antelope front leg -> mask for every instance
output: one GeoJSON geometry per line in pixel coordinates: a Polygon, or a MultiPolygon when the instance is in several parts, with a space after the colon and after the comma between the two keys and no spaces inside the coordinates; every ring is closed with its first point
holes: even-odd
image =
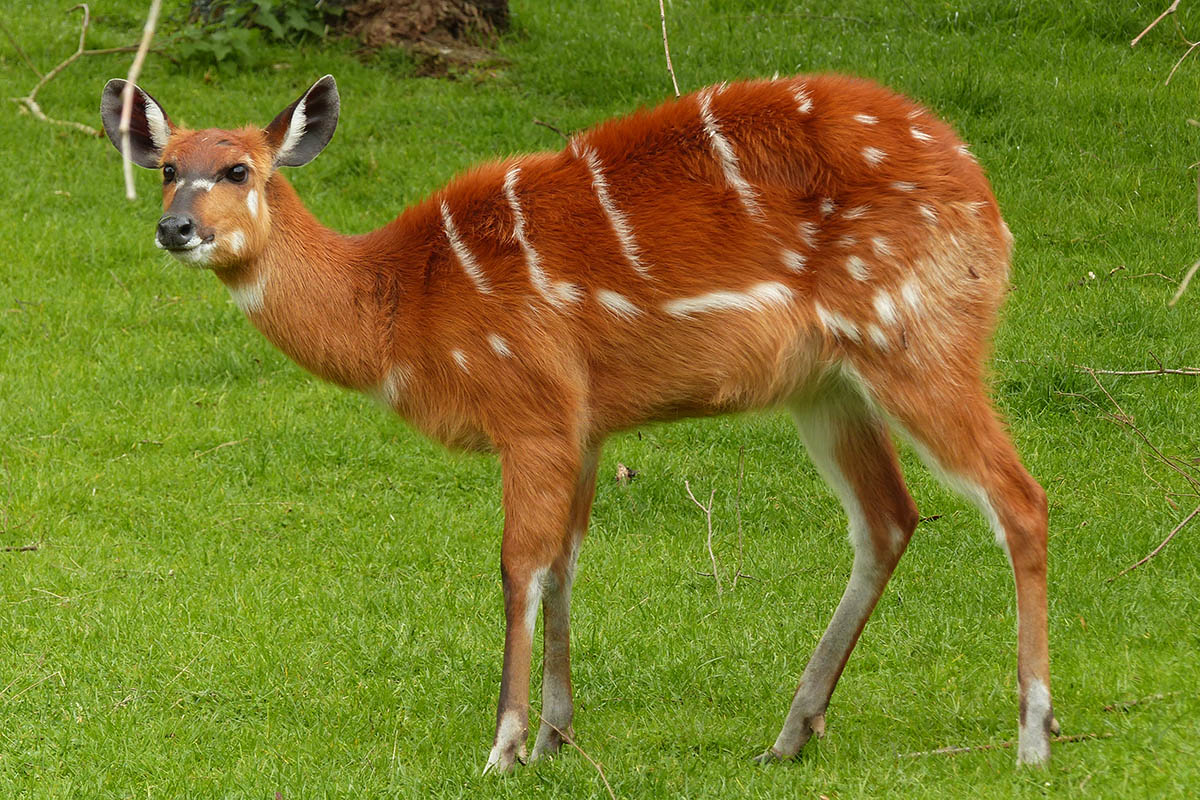
{"type": "Polygon", "coordinates": [[[546,585],[562,586],[552,573],[556,560],[570,545],[565,541],[580,464],[579,450],[553,440],[533,440],[505,448],[501,454],[504,491],[505,524],[501,552],[501,565],[506,617],[505,647],[494,744],[483,772],[505,772],[524,761],[529,712],[529,692],[532,640],[539,603],[546,585]]]}

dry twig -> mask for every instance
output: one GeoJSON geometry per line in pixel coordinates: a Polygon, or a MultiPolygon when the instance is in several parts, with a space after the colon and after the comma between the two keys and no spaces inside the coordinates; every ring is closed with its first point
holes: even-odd
{"type": "Polygon", "coordinates": [[[685,480],[685,488],[690,498],[706,515],[707,527],[707,547],[713,569],[713,576],[716,582],[718,594],[722,594],[722,588],[717,567],[717,563],[712,545],[713,532],[712,527],[712,512],[716,489],[712,490],[709,503],[707,507],[700,503],[695,497],[690,488],[689,482],[685,480]]]}
{"type": "Polygon", "coordinates": [[[1125,712],[1137,706],[1150,703],[1170,697],[1178,695],[1180,692],[1169,692],[1165,693],[1158,693],[1145,697],[1121,703],[1115,703],[1104,706],[1103,711],[1108,712],[1125,712]]]}
{"type": "Polygon", "coordinates": [[[1084,365],[1077,364],[1073,365],[1077,371],[1093,375],[1140,376],[1156,376],[1169,375],[1200,376],[1200,367],[1165,368],[1160,365],[1158,369],[1140,370],[1117,370],[1099,369],[1084,365]]]}
{"type": "Polygon", "coordinates": [[[1174,537],[1182,529],[1198,515],[1200,515],[1200,506],[1197,507],[1175,527],[1157,547],[1139,561],[1123,570],[1119,573],[1107,579],[1105,583],[1110,583],[1120,577],[1136,569],[1146,563],[1160,552],[1174,537]]]}
{"type": "Polygon", "coordinates": [[[539,712],[538,716],[541,722],[544,722],[559,734],[563,741],[580,752],[593,766],[597,771],[603,782],[611,800],[616,800],[615,794],[604,772],[602,765],[591,757],[586,751],[575,742],[571,736],[543,717],[542,718],[539,712]]]}
{"type": "Polygon", "coordinates": [[[36,551],[40,549],[40,544],[35,543],[23,546],[8,546],[3,548],[4,552],[23,552],[36,551]]]}
{"type": "Polygon", "coordinates": [[[557,127],[553,125],[535,118],[532,123],[546,128],[556,133],[566,141],[570,140],[569,136],[557,127]]]}
{"type": "MultiPolygon", "coordinates": [[[[1197,260],[1190,268],[1185,275],[1176,293],[1168,303],[1169,306],[1174,306],[1183,295],[1192,279],[1200,268],[1200,260],[1197,260]]],[[[1200,213],[1200,197],[1198,197],[1198,213],[1200,213]]]]}
{"type": "Polygon", "coordinates": [[[136,200],[136,193],[133,177],[131,156],[130,127],[133,99],[134,86],[139,75],[152,39],[161,7],[161,0],[152,0],[144,27],[143,34],[129,72],[122,99],[122,112],[118,129],[120,133],[126,194],[127,199],[136,200]]]}
{"type": "MultiPolygon", "coordinates": [[[[927,751],[898,754],[900,758],[915,758],[933,755],[955,755],[963,753],[1001,749],[1008,749],[1014,746],[1014,742],[1007,741],[1003,742],[972,746],[950,746],[927,751]]],[[[1099,734],[1093,733],[1051,737],[1051,741],[1057,743],[1067,743],[1111,738],[1116,735],[1111,732],[1099,734]]]]}
{"type": "Polygon", "coordinates": [[[1141,39],[1151,30],[1165,18],[1176,11],[1179,4],[1180,0],[1174,0],[1169,7],[1165,10],[1136,37],[1131,42],[1131,47],[1136,46],[1141,39]]]}
{"type": "Polygon", "coordinates": [[[664,0],[659,0],[663,40],[667,66],[672,82],[676,98],[680,97],[680,92],[673,67],[669,49],[665,11],[664,0]]]}
{"type": "MultiPolygon", "coordinates": [[[[47,73],[43,75],[27,96],[12,99],[22,110],[27,112],[40,121],[72,128],[93,136],[99,136],[101,131],[78,122],[49,118],[42,110],[36,99],[36,95],[45,85],[76,60],[87,53],[85,49],[85,41],[90,22],[90,10],[87,4],[79,4],[69,9],[68,13],[82,9],[83,15],[78,45],[75,52],[47,73]]],[[[33,68],[31,61],[29,66],[33,68]]]]}

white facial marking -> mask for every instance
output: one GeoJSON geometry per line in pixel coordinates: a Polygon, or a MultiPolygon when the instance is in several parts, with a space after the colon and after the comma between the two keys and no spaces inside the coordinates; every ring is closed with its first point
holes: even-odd
{"type": "Polygon", "coordinates": [[[878,118],[872,115],[862,113],[853,115],[855,120],[863,124],[870,125],[874,125],[878,123],[878,118]]]}
{"type": "Polygon", "coordinates": [[[144,92],[138,89],[142,97],[148,129],[153,145],[156,149],[161,150],[166,146],[170,136],[170,130],[162,109],[144,92]]]}
{"type": "Polygon", "coordinates": [[[799,223],[798,228],[798,234],[805,246],[811,249],[815,246],[815,240],[819,230],[818,226],[814,222],[804,221],[799,223]]]}
{"type": "Polygon", "coordinates": [[[245,237],[241,230],[236,230],[229,235],[229,246],[232,252],[236,255],[241,253],[245,245],[245,237]]]}
{"type": "Polygon", "coordinates": [[[557,308],[577,302],[583,297],[579,287],[565,281],[552,281],[542,268],[539,255],[527,239],[525,228],[526,222],[516,192],[516,185],[520,172],[520,164],[515,164],[506,172],[503,188],[514,218],[513,237],[520,245],[524,253],[531,283],[541,296],[557,308]]]}
{"type": "Polygon", "coordinates": [[[910,279],[901,288],[901,296],[906,305],[913,311],[918,311],[921,304],[921,296],[919,287],[915,279],[910,279]]]}
{"type": "Polygon", "coordinates": [[[918,207],[919,213],[924,217],[926,221],[932,225],[936,225],[938,220],[937,211],[932,207],[921,203],[918,207]]]}
{"type": "Polygon", "coordinates": [[[793,85],[792,93],[797,105],[798,110],[803,114],[807,114],[811,112],[813,106],[811,97],[803,82],[793,85]]]}
{"type": "Polygon", "coordinates": [[[910,130],[912,137],[917,140],[923,142],[929,142],[933,141],[933,137],[926,132],[916,127],[912,127],[910,130]]]}
{"type": "Polygon", "coordinates": [[[881,257],[887,257],[895,254],[890,244],[886,238],[879,236],[875,236],[871,238],[871,245],[876,254],[881,257]]]}
{"type": "Polygon", "coordinates": [[[886,325],[894,325],[898,320],[897,310],[893,301],[888,292],[884,290],[879,290],[876,294],[873,300],[873,305],[880,322],[886,325]]]}
{"type": "Polygon", "coordinates": [[[771,306],[786,306],[792,300],[793,294],[791,289],[781,283],[773,282],[763,282],[755,285],[745,292],[727,291],[716,291],[693,297],[682,298],[666,302],[663,306],[664,311],[673,316],[684,318],[700,313],[733,310],[756,311],[763,310],[771,306]]]}
{"type": "Polygon", "coordinates": [[[202,242],[198,235],[194,235],[181,249],[169,250],[170,254],[179,261],[192,267],[201,268],[207,267],[217,246],[216,240],[202,242]]]}
{"type": "Polygon", "coordinates": [[[870,275],[869,268],[865,260],[856,255],[850,255],[846,261],[846,269],[856,280],[865,281],[869,279],[870,275]]]}
{"type": "Polygon", "coordinates": [[[869,146],[862,149],[862,155],[867,162],[873,166],[877,165],[883,161],[886,157],[886,152],[878,148],[869,146]]]}
{"type": "Polygon", "coordinates": [[[463,351],[455,349],[450,352],[453,359],[461,370],[465,372],[469,371],[467,358],[463,351]]]}
{"type": "Polygon", "coordinates": [[[781,254],[782,261],[785,268],[793,272],[801,272],[805,267],[807,262],[807,258],[804,254],[788,249],[784,249],[781,254]]]}
{"type": "Polygon", "coordinates": [[[249,282],[236,286],[228,286],[229,293],[234,303],[243,313],[250,315],[262,311],[264,307],[267,276],[265,272],[261,270],[249,282]]]}
{"type": "Polygon", "coordinates": [[[918,188],[915,183],[911,182],[898,181],[891,184],[892,188],[904,192],[913,192],[918,188]]]}
{"type": "Polygon", "coordinates": [[[247,193],[246,200],[247,208],[252,218],[257,218],[259,212],[258,201],[258,194],[256,190],[252,189],[247,193]]]}
{"type": "Polygon", "coordinates": [[[582,158],[591,175],[597,198],[619,241],[623,255],[633,268],[644,277],[648,277],[648,272],[639,260],[638,247],[628,220],[611,198],[598,154],[593,147],[584,145],[581,150],[582,158]]]}
{"type": "Polygon", "coordinates": [[[819,209],[821,214],[826,217],[835,212],[836,205],[831,198],[824,198],[819,205],[819,209]]]}
{"type": "Polygon", "coordinates": [[[513,354],[505,339],[498,335],[493,333],[488,336],[488,342],[495,353],[500,356],[506,358],[512,358],[513,354]]]}
{"type": "Polygon", "coordinates": [[[487,294],[491,292],[491,287],[478,262],[462,240],[453,220],[448,204],[444,200],[440,206],[441,213],[445,235],[453,253],[461,266],[481,293],[487,294]]]}
{"type": "Polygon", "coordinates": [[[827,330],[837,338],[847,337],[857,343],[861,343],[861,335],[856,325],[844,316],[838,312],[825,309],[821,304],[817,303],[813,305],[818,317],[827,330]]]}
{"type": "Polygon", "coordinates": [[[595,292],[596,300],[607,310],[619,317],[626,319],[633,319],[642,313],[641,309],[621,294],[610,290],[600,289],[595,292]]]}
{"type": "Polygon", "coordinates": [[[755,190],[744,179],[741,173],[737,157],[731,145],[722,132],[711,107],[711,89],[699,92],[698,98],[701,120],[706,133],[709,137],[712,148],[718,157],[727,183],[734,188],[747,212],[754,216],[762,216],[757,202],[755,190]]]}
{"type": "Polygon", "coordinates": [[[307,94],[298,103],[293,112],[284,141],[275,155],[276,164],[285,160],[299,143],[306,132],[307,120],[305,111],[307,94]]]}

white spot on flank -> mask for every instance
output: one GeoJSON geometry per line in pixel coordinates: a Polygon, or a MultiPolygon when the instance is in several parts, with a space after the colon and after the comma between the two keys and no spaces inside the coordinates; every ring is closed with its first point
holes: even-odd
{"type": "Polygon", "coordinates": [[[491,287],[478,262],[462,240],[453,220],[448,204],[443,200],[440,207],[445,235],[452,251],[459,263],[475,285],[478,291],[486,294],[491,292],[491,287]]]}
{"type": "Polygon", "coordinates": [[[869,146],[862,149],[862,153],[863,157],[870,165],[875,166],[882,162],[886,156],[886,152],[878,148],[869,146]]]}
{"type": "Polygon", "coordinates": [[[495,353],[500,356],[506,358],[512,358],[513,354],[505,339],[495,333],[488,336],[488,342],[495,353]]]}
{"type": "Polygon", "coordinates": [[[460,369],[462,369],[465,373],[469,371],[467,358],[463,351],[457,349],[453,349],[450,354],[460,369]]]}
{"type": "Polygon", "coordinates": [[[891,184],[892,188],[904,192],[913,192],[918,188],[916,184],[912,182],[898,181],[891,184]]]}
{"type": "Polygon", "coordinates": [[[966,144],[960,144],[956,149],[960,154],[969,158],[974,161],[975,157],[966,144]]]}
{"type": "Polygon", "coordinates": [[[412,379],[411,371],[406,365],[395,365],[388,373],[382,382],[378,390],[377,399],[389,408],[395,408],[412,379]]]}
{"type": "Polygon", "coordinates": [[[721,131],[711,107],[712,88],[699,92],[698,98],[701,120],[706,133],[709,137],[712,148],[718,157],[727,183],[734,188],[747,212],[755,216],[761,216],[754,189],[746,182],[741,173],[736,155],[732,147],[721,131]]]}
{"type": "Polygon", "coordinates": [[[906,305],[913,311],[918,311],[921,304],[921,296],[919,287],[915,279],[910,279],[901,288],[901,296],[906,305]]]}
{"type": "Polygon", "coordinates": [[[843,219],[853,220],[858,219],[865,215],[870,209],[870,205],[862,205],[846,210],[843,214],[843,219]]]}
{"type": "Polygon", "coordinates": [[[643,311],[624,296],[614,291],[599,288],[595,293],[596,300],[608,311],[625,319],[632,319],[640,315],[643,311]]]}
{"type": "Polygon", "coordinates": [[[837,242],[837,246],[844,248],[854,247],[858,242],[858,237],[851,235],[846,235],[839,238],[837,242]]]}
{"type": "Polygon", "coordinates": [[[936,210],[928,205],[922,204],[917,207],[919,212],[930,224],[937,225],[938,217],[936,210]]]}
{"type": "Polygon", "coordinates": [[[773,74],[772,79],[773,81],[779,79],[780,74],[778,70],[776,70],[773,74]]]}
{"type": "Polygon", "coordinates": [[[881,290],[876,293],[873,302],[874,308],[880,321],[886,325],[892,325],[896,323],[898,319],[896,307],[889,293],[885,290],[881,290]]]}
{"type": "Polygon", "coordinates": [[[826,310],[821,304],[817,303],[813,305],[818,317],[827,330],[837,338],[847,337],[857,343],[861,343],[861,335],[856,325],[838,312],[826,310]]]}
{"type": "Polygon", "coordinates": [[[822,216],[829,216],[835,211],[836,206],[831,198],[824,198],[819,205],[819,209],[822,216]]]}
{"type": "Polygon", "coordinates": [[[807,259],[805,255],[789,249],[784,249],[781,254],[782,261],[785,268],[793,272],[800,272],[806,267],[807,259]]]}
{"type": "Polygon", "coordinates": [[[581,156],[591,175],[597,198],[609,221],[620,243],[622,252],[627,261],[644,277],[649,277],[646,268],[640,263],[637,244],[631,227],[627,219],[611,198],[598,154],[594,148],[585,145],[582,149],[581,156]]]}
{"type": "Polygon", "coordinates": [[[863,259],[856,255],[850,255],[846,261],[846,267],[851,276],[860,281],[867,281],[870,275],[868,265],[863,259]]]}
{"type": "Polygon", "coordinates": [[[874,251],[879,257],[887,257],[894,254],[892,247],[886,238],[879,236],[875,236],[871,238],[871,244],[874,251]]]}
{"type": "Polygon", "coordinates": [[[924,110],[919,108],[915,108],[906,115],[908,119],[915,119],[923,114],[924,110]]]}
{"type": "Polygon", "coordinates": [[[519,164],[514,164],[506,173],[503,188],[514,217],[514,227],[513,236],[520,245],[524,253],[531,282],[540,295],[554,306],[560,308],[567,304],[578,302],[581,298],[581,293],[578,287],[566,281],[551,281],[541,266],[540,257],[528,241],[525,230],[526,222],[516,192],[516,183],[521,170],[519,164]]]}
{"type": "Polygon", "coordinates": [[[259,197],[257,191],[251,188],[246,197],[246,202],[249,213],[252,218],[257,218],[259,211],[259,197]]]}
{"type": "Polygon", "coordinates": [[[148,129],[154,146],[161,151],[166,145],[170,135],[170,129],[161,108],[144,92],[139,89],[142,97],[148,129]]]}
{"type": "Polygon", "coordinates": [[[819,231],[818,226],[812,222],[804,221],[799,223],[798,228],[798,234],[805,246],[811,249],[815,246],[815,238],[819,231]]]}
{"type": "Polygon", "coordinates": [[[793,86],[792,92],[799,111],[804,114],[810,113],[813,106],[811,96],[802,82],[793,86]]]}
{"type": "Polygon", "coordinates": [[[250,282],[236,286],[229,285],[228,290],[235,305],[244,313],[248,315],[262,311],[264,306],[267,277],[265,272],[260,270],[250,282]]]}
{"type": "Polygon", "coordinates": [[[878,117],[864,113],[854,114],[854,119],[862,124],[873,125],[878,123],[878,117]]]}
{"type": "Polygon", "coordinates": [[[879,349],[884,350],[889,349],[889,342],[885,333],[875,324],[869,324],[867,330],[868,335],[871,340],[879,349]]]}
{"type": "Polygon", "coordinates": [[[910,130],[912,137],[917,140],[923,142],[929,142],[933,140],[932,136],[926,132],[916,127],[912,127],[910,130]]]}
{"type": "Polygon", "coordinates": [[[979,215],[986,206],[987,204],[981,201],[974,201],[963,204],[968,212],[974,215],[979,215]]]}
{"type": "Polygon", "coordinates": [[[756,311],[763,310],[770,306],[785,306],[791,301],[793,293],[787,286],[776,282],[764,282],[753,286],[745,292],[727,291],[716,291],[692,297],[676,299],[663,304],[663,310],[675,317],[689,317],[697,313],[733,310],[756,311]]]}

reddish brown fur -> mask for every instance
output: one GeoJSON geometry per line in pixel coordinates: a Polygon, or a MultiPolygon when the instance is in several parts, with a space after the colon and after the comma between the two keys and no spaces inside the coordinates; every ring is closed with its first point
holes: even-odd
{"type": "MultiPolygon", "coordinates": [[[[531,631],[523,626],[533,582],[546,582],[547,668],[568,700],[560,721],[570,722],[566,600],[574,551],[587,520],[594,480],[594,455],[608,434],[649,421],[784,405],[797,412],[816,461],[863,527],[871,580],[849,594],[809,666],[822,688],[799,693],[774,755],[790,755],[824,722],[824,704],[917,520],[886,429],[897,422],[939,467],[995,511],[1013,558],[1019,596],[1021,685],[1049,681],[1045,618],[1045,495],[1021,465],[981,389],[989,333],[1008,284],[1010,238],[983,173],[950,129],[919,106],[876,85],[843,77],[817,76],[715,87],[599,126],[576,137],[568,148],[476,167],[376,232],[347,238],[320,226],[270,162],[286,130],[173,131],[162,159],[195,176],[215,174],[240,159],[252,166],[245,186],[219,184],[189,206],[206,229],[246,233],[240,255],[221,244],[211,265],[232,289],[264,285],[262,306],[249,312],[253,323],[290,357],[326,380],[387,396],[394,409],[427,434],[451,447],[496,449],[502,458],[506,515],[502,557],[508,628],[494,762],[504,769],[517,757],[526,719],[531,631]],[[512,168],[525,236],[549,282],[571,284],[581,299],[554,305],[537,288],[505,183],[512,168]],[[612,204],[628,223],[644,275],[635,270],[601,198],[584,154],[595,152],[612,204]],[[752,194],[741,195],[702,117],[705,101],[752,194]],[[729,291],[737,308],[672,315],[670,303],[729,291]],[[452,247],[442,206],[491,287],[481,291],[452,247]],[[617,292],[639,310],[623,316],[599,302],[599,291],[617,292]],[[255,219],[245,204],[250,189],[264,196],[265,208],[255,219]],[[802,270],[787,269],[786,250],[806,257],[802,270]],[[774,298],[749,308],[750,290],[774,298]],[[493,336],[502,337],[512,356],[496,353],[493,336]]],[[[167,187],[164,208],[177,198],[167,187]]]]}

